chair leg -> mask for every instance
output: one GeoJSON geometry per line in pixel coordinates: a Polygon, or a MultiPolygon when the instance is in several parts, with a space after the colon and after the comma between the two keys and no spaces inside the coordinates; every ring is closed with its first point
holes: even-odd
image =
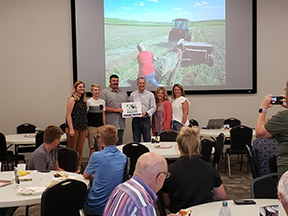
{"type": "Polygon", "coordinates": [[[242,171],[243,158],[243,154],[241,154],[240,168],[240,171],[242,171]]]}
{"type": "Polygon", "coordinates": [[[227,156],[225,152],[224,163],[224,171],[226,174],[226,168],[227,164],[226,159],[227,161],[227,156]]]}
{"type": "Polygon", "coordinates": [[[28,216],[29,214],[29,205],[26,205],[25,215],[28,216]]]}
{"type": "Polygon", "coordinates": [[[228,153],[228,169],[229,177],[231,177],[231,173],[230,160],[230,155],[228,153]]]}

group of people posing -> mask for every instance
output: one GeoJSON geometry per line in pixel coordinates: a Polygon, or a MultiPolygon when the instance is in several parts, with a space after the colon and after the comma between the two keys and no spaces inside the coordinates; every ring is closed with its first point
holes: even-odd
{"type": "Polygon", "coordinates": [[[132,122],[133,142],[140,142],[142,136],[145,143],[149,142],[151,137],[151,129],[154,136],[164,130],[171,129],[179,131],[181,127],[189,124],[188,120],[190,103],[186,97],[183,87],[179,84],[174,85],[172,91],[172,99],[170,103],[166,89],[163,87],[159,87],[154,94],[146,89],[146,79],[140,76],[137,80],[138,89],[132,92],[129,98],[126,91],[119,88],[119,77],[114,74],[110,76],[110,85],[101,91],[99,84],[93,84],[91,87],[92,98],[86,100],[85,84],[78,80],[74,85],[73,91],[67,102],[67,107],[66,116],[67,126],[66,130],[68,146],[78,152],[80,157],[78,170],[80,173],[84,143],[88,132],[88,137],[90,152],[90,156],[94,151],[94,145],[96,141],[98,147],[97,151],[103,149],[99,142],[99,127],[107,124],[115,126],[118,131],[118,138],[117,145],[122,145],[125,126],[125,120],[122,116],[122,111],[121,104],[125,102],[141,102],[142,116],[133,118],[132,122]],[[151,123],[151,116],[152,118],[152,126],[151,123]]]}
{"type": "MultiPolygon", "coordinates": [[[[169,102],[167,92],[164,87],[159,87],[154,94],[146,89],[146,80],[142,76],[137,79],[138,89],[128,97],[127,92],[119,88],[119,77],[115,75],[110,75],[110,86],[100,91],[100,86],[95,84],[91,86],[92,97],[86,102],[85,84],[79,81],[75,83],[73,92],[67,103],[67,126],[66,131],[68,142],[68,146],[73,148],[82,154],[86,131],[85,123],[88,128],[88,136],[91,156],[88,164],[83,174],[84,178],[91,178],[93,183],[88,195],[85,207],[88,214],[95,215],[115,215],[115,211],[122,215],[129,215],[144,212],[148,215],[157,215],[154,206],[157,199],[156,193],[162,188],[164,201],[171,212],[176,213],[181,209],[202,203],[225,199],[226,195],[220,176],[212,165],[200,159],[200,143],[199,128],[184,127],[189,125],[188,119],[190,103],[186,97],[183,88],[180,84],[174,84],[172,91],[172,100],[169,102]],[[166,160],[160,155],[153,153],[148,153],[139,158],[132,178],[126,182],[122,183],[126,160],[126,156],[116,148],[116,144],[122,144],[125,125],[125,120],[122,116],[121,102],[141,102],[142,113],[141,117],[133,117],[132,122],[133,142],[140,142],[142,136],[145,143],[149,142],[151,137],[151,129],[154,136],[164,130],[171,129],[180,131],[176,141],[177,141],[181,157],[168,168],[166,160]],[[93,153],[94,145],[93,141],[97,142],[99,151],[93,153]],[[193,186],[189,183],[193,181],[193,186]]],[[[78,166],[80,171],[81,159],[78,166]]]]}

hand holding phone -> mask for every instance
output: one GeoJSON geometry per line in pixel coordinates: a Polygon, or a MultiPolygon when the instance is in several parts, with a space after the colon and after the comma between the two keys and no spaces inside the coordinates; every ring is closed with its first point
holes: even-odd
{"type": "Polygon", "coordinates": [[[271,96],[271,104],[274,105],[282,105],[283,103],[282,99],[284,99],[284,97],[282,96],[271,96]]]}

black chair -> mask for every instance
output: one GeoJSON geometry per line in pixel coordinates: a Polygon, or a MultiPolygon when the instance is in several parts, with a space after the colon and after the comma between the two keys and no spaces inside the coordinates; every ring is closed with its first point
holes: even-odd
{"type": "Polygon", "coordinates": [[[274,173],[272,172],[276,173],[278,172],[277,161],[277,157],[276,155],[271,157],[268,159],[270,173],[274,173]]]}
{"type": "Polygon", "coordinates": [[[3,133],[0,132],[0,160],[2,163],[2,167],[3,165],[4,170],[9,171],[9,165],[11,164],[13,170],[13,167],[17,165],[19,161],[24,161],[22,162],[26,163],[24,155],[16,155],[11,151],[7,151],[7,148],[6,139],[3,133]]]}
{"type": "Polygon", "coordinates": [[[210,162],[211,155],[213,146],[213,142],[212,141],[207,139],[203,139],[202,141],[201,139],[201,157],[204,161],[209,162],[210,162]]]}
{"type": "MultiPolygon", "coordinates": [[[[62,130],[64,134],[67,126],[67,124],[65,123],[63,123],[59,126],[62,130]]],[[[68,145],[67,141],[61,141],[59,145],[61,145],[68,146],[68,145]]]]}
{"type": "Polygon", "coordinates": [[[44,143],[44,131],[39,131],[36,135],[35,137],[36,147],[37,148],[44,143]]]}
{"type": "Polygon", "coordinates": [[[278,198],[277,193],[278,178],[278,174],[276,173],[270,173],[256,178],[254,179],[253,180],[250,187],[251,192],[251,196],[253,199],[258,198],[269,198],[276,199],[278,198]]]}
{"type": "MultiPolygon", "coordinates": [[[[17,125],[16,131],[17,129],[17,134],[34,133],[35,133],[36,126],[32,124],[28,123],[24,123],[18,126],[17,125]]],[[[21,153],[32,152],[36,149],[36,145],[34,144],[29,145],[25,144],[19,144],[15,143],[15,152],[16,154],[21,153]]]]}
{"type": "Polygon", "coordinates": [[[223,133],[220,133],[216,139],[215,149],[213,161],[214,166],[216,170],[218,170],[219,165],[221,157],[222,157],[223,149],[224,145],[225,137],[223,133]]]}
{"type": "Polygon", "coordinates": [[[190,119],[189,122],[189,127],[198,126],[199,128],[199,124],[198,121],[194,119],[190,119]]]}
{"type": "Polygon", "coordinates": [[[76,151],[72,149],[67,147],[66,149],[65,147],[63,148],[59,147],[58,150],[58,159],[59,167],[65,170],[66,171],[72,172],[76,172],[78,168],[79,157],[79,153],[76,151]]]}
{"type": "Polygon", "coordinates": [[[129,143],[123,146],[122,151],[126,156],[130,158],[130,166],[129,175],[132,176],[134,172],[136,163],[138,158],[143,154],[150,151],[149,150],[146,146],[145,146],[139,143],[131,142],[133,143],[129,143]]]}
{"type": "Polygon", "coordinates": [[[226,125],[224,124],[229,124],[229,128],[233,128],[233,127],[241,125],[241,121],[240,120],[233,117],[231,117],[226,119],[225,119],[223,124],[226,125]]]}
{"type": "Polygon", "coordinates": [[[255,163],[253,155],[251,149],[248,145],[245,145],[247,157],[250,167],[253,179],[258,178],[256,177],[260,177],[259,176],[257,172],[255,163]]]}
{"type": "Polygon", "coordinates": [[[129,157],[127,157],[127,159],[124,172],[123,181],[124,182],[128,180],[129,178],[129,170],[130,172],[131,161],[129,157]]]}
{"type": "Polygon", "coordinates": [[[41,216],[60,216],[64,215],[75,216],[79,216],[80,214],[79,212],[84,206],[85,199],[87,195],[87,186],[84,182],[76,180],[71,179],[67,179],[52,186],[47,188],[43,193],[41,197],[41,216]]]}
{"type": "Polygon", "coordinates": [[[243,156],[246,152],[245,145],[251,146],[252,136],[253,130],[249,127],[242,125],[238,126],[237,126],[230,129],[230,133],[231,147],[226,149],[225,156],[225,170],[226,172],[226,160],[229,162],[228,163],[228,167],[229,177],[231,177],[230,157],[232,154],[236,154],[241,155],[240,167],[240,171],[242,170],[243,156]],[[227,156],[228,154],[228,158],[227,160],[227,156]]]}
{"type": "Polygon", "coordinates": [[[161,216],[165,216],[167,215],[166,212],[164,203],[163,198],[162,192],[160,190],[157,194],[158,200],[157,198],[156,206],[159,212],[159,215],[161,216]]]}
{"type": "MultiPolygon", "coordinates": [[[[229,126],[229,128],[233,128],[233,127],[241,125],[241,121],[240,120],[233,117],[231,117],[226,119],[225,119],[223,124],[226,125],[228,124],[229,126]]],[[[224,144],[226,145],[230,145],[230,138],[228,137],[226,137],[225,142],[224,144]]]]}
{"type": "Polygon", "coordinates": [[[160,136],[160,142],[165,141],[174,141],[175,143],[178,133],[178,132],[171,129],[166,130],[162,131],[157,135],[160,136]]]}

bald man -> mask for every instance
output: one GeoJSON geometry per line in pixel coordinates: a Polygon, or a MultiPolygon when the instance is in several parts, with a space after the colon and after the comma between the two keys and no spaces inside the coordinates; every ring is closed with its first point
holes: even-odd
{"type": "Polygon", "coordinates": [[[278,183],[278,198],[279,198],[282,205],[286,213],[287,216],[288,214],[288,171],[286,171],[281,177],[278,183]]]}
{"type": "MultiPolygon", "coordinates": [[[[112,192],[104,210],[103,216],[108,216],[117,215],[121,216],[132,215],[143,215],[156,216],[156,211],[154,207],[157,197],[156,193],[161,189],[166,178],[170,176],[165,158],[157,153],[149,152],[141,155],[137,161],[135,169],[134,174],[131,179],[117,186],[112,192]]],[[[172,214],[170,216],[176,216],[179,214],[172,214]]]]}

